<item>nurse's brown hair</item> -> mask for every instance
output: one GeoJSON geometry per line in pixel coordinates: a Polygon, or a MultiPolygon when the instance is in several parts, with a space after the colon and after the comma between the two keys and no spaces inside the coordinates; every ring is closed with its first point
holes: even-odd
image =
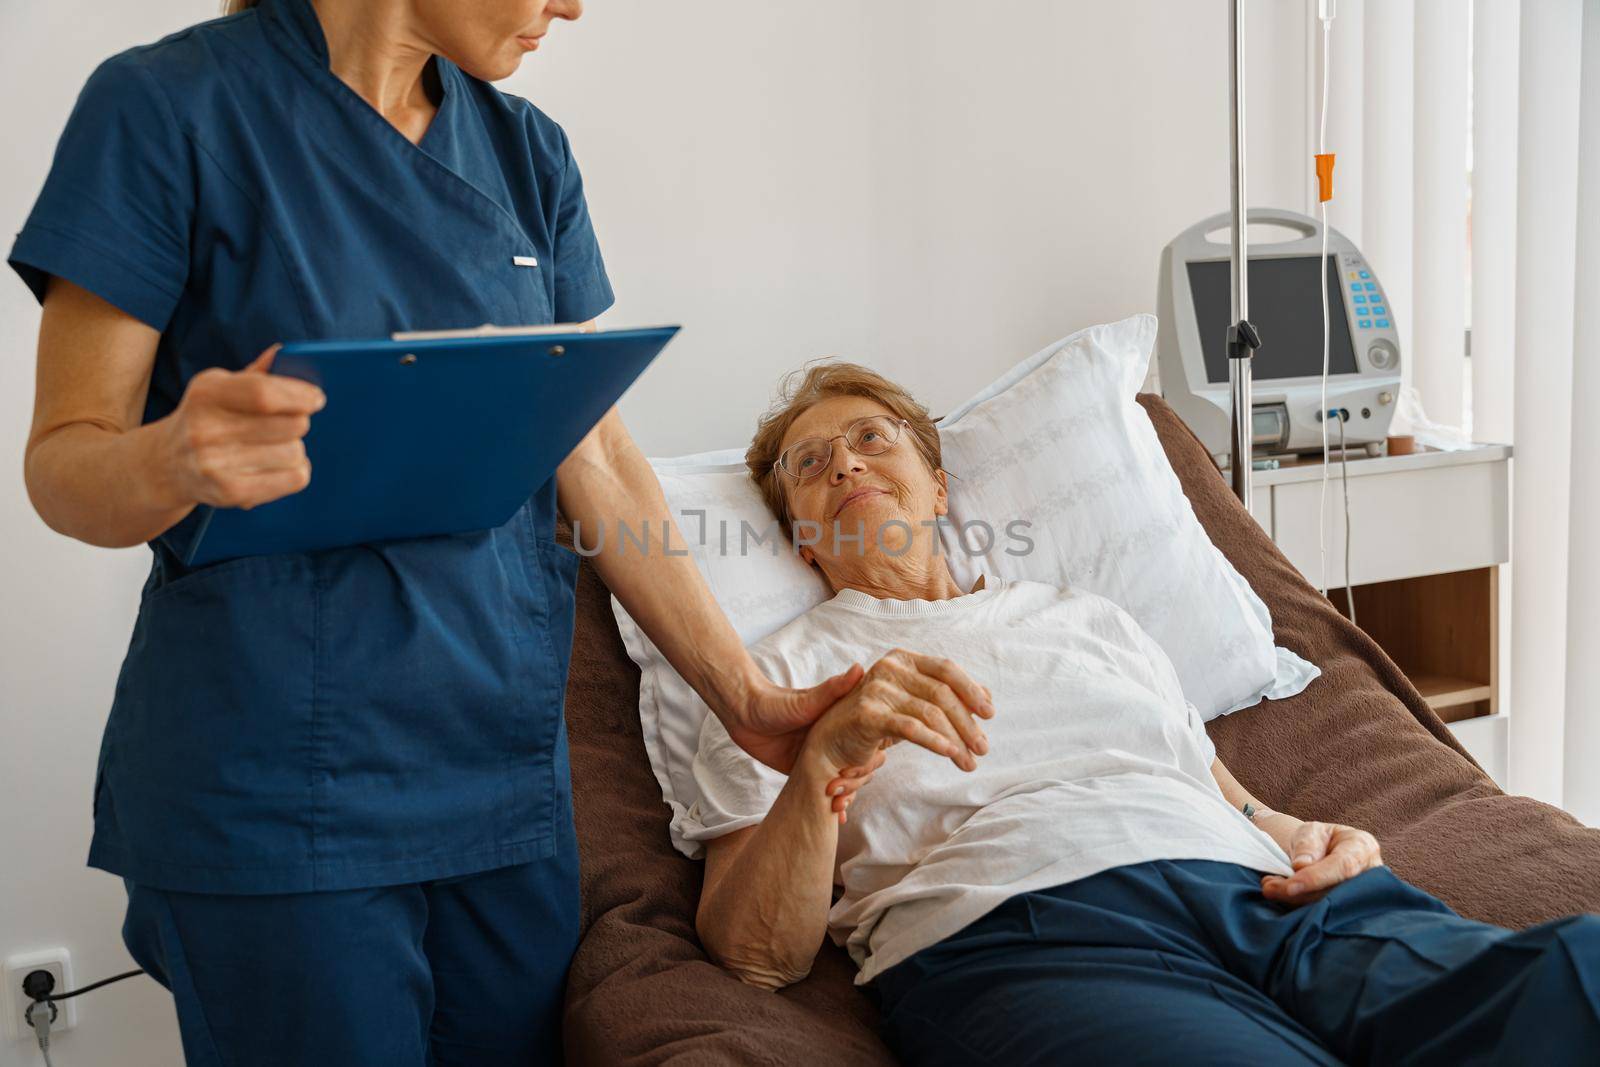
{"type": "Polygon", "coordinates": [[[232,15],[246,10],[256,6],[259,0],[224,0],[223,7],[223,15],[232,15]]]}
{"type": "Polygon", "coordinates": [[[839,396],[858,396],[874,400],[908,423],[912,441],[931,472],[942,468],[942,449],[938,431],[927,409],[898,384],[861,365],[839,361],[814,362],[784,376],[774,406],[759,420],[756,434],[744,457],[749,474],[777,519],[786,537],[792,538],[792,517],[788,509],[786,478],[773,469],[785,434],[800,414],[820,401],[839,396]]]}

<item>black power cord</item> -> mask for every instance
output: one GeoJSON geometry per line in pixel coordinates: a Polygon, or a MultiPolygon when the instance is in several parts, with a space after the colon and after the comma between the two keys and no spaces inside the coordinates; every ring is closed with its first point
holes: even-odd
{"type": "Polygon", "coordinates": [[[23,979],[23,992],[33,1000],[53,1002],[71,998],[100,988],[118,981],[145,974],[144,970],[136,969],[101,980],[79,989],[59,994],[52,993],[55,978],[50,972],[42,970],[32,971],[23,979]]]}
{"type": "Polygon", "coordinates": [[[22,990],[32,1003],[26,1009],[25,1020],[35,1032],[46,1067],[52,1067],[49,1049],[50,1030],[58,1015],[56,1002],[89,992],[118,981],[144,974],[144,970],[138,969],[112,976],[75,990],[59,994],[53,993],[56,978],[48,971],[40,969],[29,972],[23,979],[22,990]]]}

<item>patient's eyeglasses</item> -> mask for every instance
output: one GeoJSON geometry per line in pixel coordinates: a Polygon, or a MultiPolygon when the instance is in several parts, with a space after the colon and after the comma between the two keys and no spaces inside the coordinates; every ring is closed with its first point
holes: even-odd
{"type": "Polygon", "coordinates": [[[832,456],[832,441],[842,437],[851,450],[861,455],[874,455],[884,453],[896,443],[903,427],[908,425],[907,420],[875,415],[861,418],[851,423],[843,433],[829,439],[809,438],[793,444],[780,455],[774,467],[798,481],[805,481],[827,469],[832,456]]]}

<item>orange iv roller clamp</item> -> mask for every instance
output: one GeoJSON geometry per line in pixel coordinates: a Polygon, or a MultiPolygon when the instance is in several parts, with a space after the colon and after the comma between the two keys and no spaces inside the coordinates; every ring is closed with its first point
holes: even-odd
{"type": "Polygon", "coordinates": [[[1335,160],[1335,154],[1331,153],[1315,154],[1315,166],[1319,189],[1319,202],[1327,202],[1333,198],[1333,175],[1335,160]]]}

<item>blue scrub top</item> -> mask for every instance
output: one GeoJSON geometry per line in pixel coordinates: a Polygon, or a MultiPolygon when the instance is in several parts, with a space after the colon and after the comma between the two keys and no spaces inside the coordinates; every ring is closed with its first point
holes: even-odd
{"type": "MultiPolygon", "coordinates": [[[[346,889],[465,874],[549,856],[571,800],[563,708],[578,556],[554,544],[555,484],[550,479],[504,527],[475,533],[240,559],[189,571],[177,560],[185,523],[150,544],[155,555],[104,735],[95,789],[91,865],[156,888],[195,892],[256,893],[346,889]]],[[[566,134],[536,107],[433,57],[444,99],[423,140],[414,145],[330,70],[325,39],[309,0],[264,0],[256,9],[198,25],[107,59],[87,81],[60,141],[45,186],[8,259],[42,301],[48,274],[67,278],[161,331],[145,421],[170,414],[192,375],[211,366],[239,369],[275,340],[378,337],[399,330],[590,320],[613,301],[566,134]]]]}

